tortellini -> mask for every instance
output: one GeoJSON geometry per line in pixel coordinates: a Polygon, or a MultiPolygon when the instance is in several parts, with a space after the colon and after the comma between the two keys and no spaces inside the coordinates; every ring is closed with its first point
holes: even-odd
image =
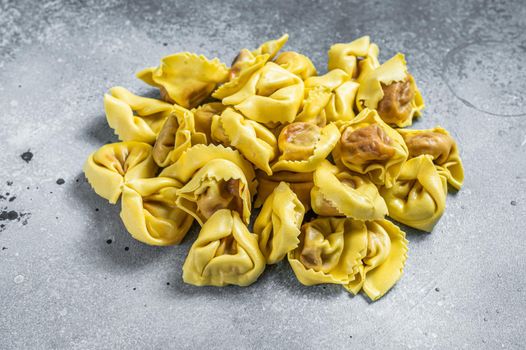
{"type": "Polygon", "coordinates": [[[122,207],[120,215],[125,227],[134,238],[140,241],[148,244],[161,246],[179,244],[190,228],[195,219],[190,215],[176,206],[177,190],[182,186],[179,182],[173,179],[160,177],[155,178],[141,179],[130,180],[124,184],[122,198],[122,207]]]}
{"type": "Polygon", "coordinates": [[[360,71],[359,62],[362,62],[366,60],[371,62],[367,62],[369,67],[374,67],[379,66],[377,57],[378,55],[378,48],[375,44],[370,42],[370,36],[364,36],[349,43],[340,43],[332,45],[328,53],[328,70],[331,71],[336,69],[340,69],[346,72],[350,76],[355,79],[359,77],[360,71]]]}
{"type": "Polygon", "coordinates": [[[227,209],[238,212],[242,219],[247,223],[249,222],[251,210],[251,196],[246,178],[242,170],[234,163],[230,161],[222,159],[215,159],[208,162],[192,176],[192,179],[177,191],[177,198],[176,203],[178,207],[195,217],[199,224],[202,225],[218,210],[223,209],[227,209]]]}
{"type": "Polygon", "coordinates": [[[302,79],[278,65],[272,62],[267,62],[261,69],[253,73],[245,83],[228,90],[222,89],[215,92],[213,96],[221,99],[224,105],[232,106],[246,117],[255,121],[263,123],[289,123],[293,121],[301,105],[303,99],[304,85],[302,79]]]}
{"type": "Polygon", "coordinates": [[[300,227],[303,220],[305,209],[295,194],[285,182],[281,182],[266,199],[259,214],[254,223],[254,232],[258,237],[259,246],[268,264],[274,264],[280,261],[286,256],[288,252],[296,248],[299,242],[298,236],[300,232],[300,227]]]}
{"type": "Polygon", "coordinates": [[[464,178],[464,172],[457,145],[455,141],[446,130],[438,126],[432,129],[424,130],[420,130],[402,129],[398,130],[404,139],[408,149],[410,158],[417,157],[423,154],[427,154],[431,155],[436,166],[439,171],[445,174],[450,185],[457,190],[461,189],[464,178]]]}
{"type": "Polygon", "coordinates": [[[328,71],[320,74],[309,57],[293,51],[280,52],[289,38],[285,36],[265,42],[255,49],[241,49],[229,67],[219,61],[186,51],[163,57],[159,66],[145,69],[137,74],[139,78],[160,90],[160,99],[140,97],[121,87],[113,87],[103,98],[107,121],[122,142],[106,145],[91,154],[84,165],[86,177],[96,193],[113,203],[121,199],[121,219],[130,235],[145,244],[163,246],[180,244],[195,221],[201,227],[183,266],[183,281],[197,286],[251,285],[262,274],[266,266],[287,260],[298,280],[305,285],[327,283],[338,284],[354,295],[362,291],[373,301],[385,295],[401,277],[407,256],[405,233],[384,217],[421,230],[431,231],[444,212],[448,185],[458,190],[463,185],[464,173],[457,144],[445,129],[404,130],[424,109],[424,101],[401,53],[380,64],[378,47],[367,35],[350,42],[333,44],[328,53],[328,71]]]}
{"type": "Polygon", "coordinates": [[[274,172],[271,177],[260,171],[257,171],[257,177],[258,181],[257,196],[254,206],[259,208],[267,198],[281,182],[287,183],[291,189],[296,195],[305,208],[305,211],[310,210],[311,206],[310,194],[313,187],[313,173],[299,173],[283,171],[281,172],[274,172]]]}
{"type": "Polygon", "coordinates": [[[380,192],[387,204],[389,212],[389,216],[398,221],[412,227],[426,231],[431,231],[445,210],[445,203],[447,192],[447,179],[439,174],[433,163],[431,155],[421,155],[407,161],[403,166],[398,178],[391,188],[382,188],[380,192]]]}
{"type": "Polygon", "coordinates": [[[313,172],[318,166],[330,153],[340,138],[340,134],[336,125],[330,124],[322,128],[314,124],[306,122],[295,122],[284,127],[281,131],[278,139],[279,159],[270,167],[275,171],[313,172]]]}
{"type": "Polygon", "coordinates": [[[327,103],[321,113],[325,114],[323,117],[327,122],[346,121],[352,120],[355,116],[354,109],[354,102],[359,86],[357,82],[351,80],[351,76],[341,69],[335,69],[322,76],[311,77],[305,80],[306,100],[313,99],[310,95],[319,93],[319,88],[322,87],[329,90],[330,96],[327,103]]]}
{"type": "MultiPolygon", "coordinates": [[[[390,290],[402,275],[407,257],[407,241],[405,237],[405,233],[392,223],[386,220],[377,220],[375,221],[366,221],[366,249],[361,251],[365,253],[354,277],[348,284],[344,286],[350,293],[357,294],[361,289],[373,301],[377,300],[390,290]]],[[[359,240],[359,245],[363,250],[363,238],[361,235],[359,240]]]]}
{"type": "Polygon", "coordinates": [[[314,212],[320,215],[327,216],[344,216],[362,220],[371,220],[383,218],[387,213],[387,207],[385,201],[380,195],[377,188],[368,178],[358,174],[354,174],[339,168],[325,160],[315,171],[313,176],[314,186],[311,191],[311,202],[314,212]]]}
{"type": "Polygon", "coordinates": [[[173,114],[169,116],[158,135],[153,150],[153,159],[160,167],[165,167],[177,161],[181,154],[193,145],[198,144],[207,144],[207,137],[205,133],[197,132],[195,128],[195,120],[192,112],[179,106],[173,105],[173,114]]]}
{"type": "Polygon", "coordinates": [[[317,72],[315,67],[311,60],[307,57],[301,54],[291,51],[281,53],[274,62],[279,65],[285,69],[298,76],[303,80],[305,80],[312,76],[316,76],[317,72]]]}
{"type": "Polygon", "coordinates": [[[154,143],[165,121],[172,113],[172,105],[156,99],[137,96],[122,87],[115,87],[110,90],[110,94],[104,94],[104,106],[108,123],[111,128],[113,128],[121,141],[135,141],[144,142],[152,144],[154,143]]]}
{"type": "Polygon", "coordinates": [[[260,250],[256,236],[249,231],[237,212],[225,209],[216,211],[203,226],[196,240],[191,247],[183,266],[183,280],[187,283],[198,286],[210,285],[215,286],[223,286],[231,284],[242,286],[253,284],[265,269],[265,259],[260,250]]]}
{"type": "Polygon", "coordinates": [[[177,104],[185,108],[192,108],[197,106],[209,96],[219,83],[223,83],[227,80],[229,71],[227,67],[217,59],[209,60],[202,55],[198,55],[186,52],[183,52],[164,57],[161,61],[160,66],[148,68],[138,72],[136,76],[148,84],[159,88],[162,96],[165,101],[177,104]]]}
{"type": "Polygon", "coordinates": [[[403,127],[411,125],[414,116],[419,116],[424,107],[424,101],[417,87],[413,77],[408,73],[404,55],[399,53],[378,67],[367,72],[362,79],[356,97],[356,103],[359,110],[366,108],[376,109],[381,118],[388,124],[399,127],[403,127]]]}
{"type": "Polygon", "coordinates": [[[157,170],[157,166],[153,160],[152,155],[152,146],[146,143],[130,141],[108,144],[103,146],[89,156],[83,168],[85,175],[92,187],[98,195],[106,199],[113,204],[117,202],[122,192],[122,187],[125,181],[136,179],[147,178],[155,176],[157,170]]]}
{"type": "Polygon", "coordinates": [[[232,162],[242,170],[248,183],[250,191],[253,196],[256,192],[257,182],[255,178],[255,172],[251,164],[236,150],[220,145],[195,145],[184,152],[178,160],[173,164],[163,169],[159,175],[173,178],[183,183],[187,183],[196,172],[214,159],[223,159],[232,162]]]}
{"type": "Polygon", "coordinates": [[[271,175],[272,171],[269,164],[277,154],[277,141],[273,133],[264,126],[254,121],[246,119],[240,114],[228,107],[221,115],[214,115],[211,127],[212,138],[216,141],[228,146],[233,146],[248,160],[258,168],[271,175]]]}
{"type": "Polygon", "coordinates": [[[364,222],[350,219],[329,217],[325,218],[320,217],[303,225],[301,229],[299,246],[295,250],[288,252],[288,260],[298,280],[305,285],[311,285],[327,283],[346,285],[354,279],[366,249],[366,236],[367,230],[364,222]]]}
{"type": "Polygon", "coordinates": [[[367,174],[374,183],[378,185],[384,185],[388,188],[392,186],[408,156],[408,152],[407,147],[401,135],[382,121],[375,110],[365,109],[351,122],[340,124],[341,137],[333,152],[333,157],[336,163],[345,166],[350,170],[362,174],[367,174]]]}

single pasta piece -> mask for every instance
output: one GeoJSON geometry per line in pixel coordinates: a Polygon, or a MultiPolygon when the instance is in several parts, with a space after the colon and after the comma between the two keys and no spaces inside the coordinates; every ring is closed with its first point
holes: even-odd
{"type": "Polygon", "coordinates": [[[417,157],[410,159],[404,164],[397,180],[391,188],[381,188],[380,192],[386,202],[389,212],[389,216],[398,221],[411,227],[430,232],[442,215],[445,209],[445,204],[447,192],[447,180],[445,176],[441,176],[433,163],[432,156],[428,155],[422,155],[417,157]]]}
{"type": "Polygon", "coordinates": [[[228,68],[216,58],[212,60],[208,60],[205,56],[185,52],[181,52],[162,58],[160,66],[156,67],[147,68],[137,73],[137,77],[148,84],[159,88],[163,99],[168,102],[177,104],[185,108],[191,108],[195,107],[208,98],[217,85],[226,81],[229,73],[228,68]]]}
{"type": "Polygon", "coordinates": [[[290,72],[298,76],[303,80],[305,80],[312,76],[316,76],[317,72],[315,67],[311,60],[308,57],[293,51],[286,51],[288,52],[283,52],[276,58],[274,62],[290,72]]]}
{"type": "Polygon", "coordinates": [[[191,247],[183,266],[183,280],[187,283],[198,286],[210,285],[215,286],[223,286],[231,284],[242,286],[247,286],[255,282],[265,268],[265,259],[259,248],[256,236],[250,232],[236,211],[223,209],[215,212],[203,226],[196,240],[191,247]]]}
{"type": "Polygon", "coordinates": [[[400,129],[398,131],[404,139],[409,151],[409,158],[413,158],[425,154],[431,155],[434,163],[440,173],[445,175],[449,184],[458,191],[462,187],[464,176],[464,172],[462,163],[457,145],[455,141],[447,131],[441,127],[438,126],[432,129],[422,130],[400,129]]]}
{"type": "Polygon", "coordinates": [[[213,143],[213,139],[211,134],[212,124],[212,120],[215,115],[220,115],[227,107],[219,102],[213,102],[204,104],[192,110],[194,116],[194,120],[196,133],[203,133],[206,137],[206,144],[213,143]]]}
{"type": "Polygon", "coordinates": [[[246,117],[253,120],[264,124],[277,122],[282,123],[289,123],[293,121],[301,105],[303,98],[304,87],[302,79],[276,64],[272,62],[268,62],[260,69],[252,72],[253,65],[249,66],[251,75],[241,72],[238,78],[224,85],[213,94],[214,97],[221,99],[224,105],[232,106],[246,117]],[[245,83],[240,81],[242,76],[248,78],[245,83]]]}
{"type": "Polygon", "coordinates": [[[311,192],[311,204],[315,213],[325,216],[343,216],[350,217],[361,220],[373,220],[383,218],[387,213],[387,207],[384,200],[380,195],[377,188],[367,177],[341,169],[333,165],[325,159],[322,164],[315,170],[313,178],[314,182],[314,186],[311,192]]]}
{"type": "Polygon", "coordinates": [[[339,43],[332,45],[328,52],[328,70],[341,69],[354,79],[359,79],[360,74],[361,72],[359,63],[365,61],[369,67],[379,66],[378,57],[378,48],[376,44],[370,42],[370,36],[363,36],[349,43],[339,43]]]}
{"type": "Polygon", "coordinates": [[[357,272],[354,279],[344,286],[348,291],[356,295],[361,289],[373,301],[377,300],[387,293],[402,276],[403,270],[407,257],[407,241],[405,237],[405,233],[392,223],[386,220],[376,220],[374,221],[366,221],[366,253],[358,267],[357,272]]]}
{"type": "MultiPolygon", "coordinates": [[[[317,101],[318,104],[326,99],[317,100],[316,96],[311,97],[311,94],[319,95],[321,86],[330,92],[330,96],[321,113],[325,115],[317,118],[325,119],[327,122],[344,121],[352,120],[355,116],[353,107],[355,99],[359,86],[357,82],[351,80],[351,76],[341,69],[335,69],[322,76],[317,76],[311,77],[305,80],[305,104],[310,100],[317,101]]],[[[305,116],[299,116],[299,120],[305,119],[305,116]]]]}
{"type": "Polygon", "coordinates": [[[424,101],[417,87],[413,77],[408,73],[405,59],[403,54],[398,53],[380,66],[367,72],[360,82],[360,85],[356,97],[356,105],[360,111],[365,108],[376,109],[381,117],[387,124],[398,127],[405,127],[411,125],[414,116],[419,116],[424,107],[424,101]]]}
{"type": "Polygon", "coordinates": [[[214,115],[211,127],[213,140],[227,146],[231,146],[235,148],[248,160],[258,168],[264,170],[268,175],[272,175],[272,171],[269,164],[275,157],[277,153],[277,142],[273,133],[264,126],[252,120],[246,119],[242,115],[231,108],[227,108],[221,115],[214,115]]]}
{"type": "Polygon", "coordinates": [[[254,206],[257,208],[261,207],[267,198],[272,194],[274,190],[281,182],[285,182],[296,195],[304,207],[306,211],[310,210],[310,193],[313,187],[313,173],[299,173],[283,171],[279,172],[274,172],[270,177],[261,171],[257,171],[256,175],[258,180],[257,198],[256,198],[254,206]]]}
{"type": "Polygon", "coordinates": [[[302,223],[305,209],[295,194],[285,182],[281,182],[266,199],[259,214],[254,223],[254,232],[258,238],[259,246],[266,260],[267,264],[274,264],[280,261],[286,256],[288,252],[296,248],[299,242],[298,236],[300,232],[300,227],[302,223]]]}
{"type": "Polygon", "coordinates": [[[255,172],[251,163],[246,160],[238,151],[231,148],[220,145],[195,145],[185,151],[175,163],[162,170],[159,176],[171,177],[184,184],[188,182],[196,172],[212,160],[217,159],[222,159],[230,161],[239,167],[243,172],[248,183],[251,194],[255,195],[257,186],[257,182],[255,178],[255,172]]]}
{"type": "Polygon", "coordinates": [[[109,94],[104,94],[104,106],[108,123],[111,128],[113,128],[121,141],[138,141],[153,144],[163,125],[166,120],[171,114],[173,108],[171,104],[156,99],[137,96],[126,89],[122,87],[114,87],[110,89],[109,94]]]}
{"type": "Polygon", "coordinates": [[[340,124],[341,137],[332,154],[336,164],[347,167],[350,170],[362,174],[367,174],[376,185],[384,185],[388,188],[392,186],[398,175],[403,164],[406,160],[408,156],[408,150],[402,137],[397,132],[382,121],[375,110],[365,109],[352,121],[340,124]]]}
{"type": "Polygon", "coordinates": [[[298,280],[305,285],[312,285],[326,283],[346,285],[354,279],[361,261],[366,252],[367,230],[364,222],[345,218],[321,217],[301,226],[300,243],[296,249],[288,253],[288,260],[298,280]]]}
{"type": "Polygon", "coordinates": [[[273,172],[274,171],[313,172],[319,165],[331,152],[340,138],[340,134],[336,125],[330,124],[322,128],[307,122],[295,122],[286,126],[282,129],[278,139],[278,146],[280,153],[278,160],[271,166],[273,172]]]}
{"type": "Polygon", "coordinates": [[[125,182],[135,179],[155,177],[157,166],[153,160],[152,155],[152,146],[146,143],[131,141],[126,141],[104,145],[90,155],[84,165],[83,170],[88,181],[97,194],[106,199],[113,204],[117,202],[122,192],[122,187],[125,182]]]}
{"type": "Polygon", "coordinates": [[[327,125],[327,114],[325,113],[325,109],[333,97],[332,91],[328,88],[322,85],[320,85],[309,90],[307,97],[303,101],[300,111],[295,119],[295,122],[305,122],[314,124],[321,128],[327,125]]]}
{"type": "Polygon", "coordinates": [[[274,58],[279,51],[285,44],[288,40],[289,36],[288,34],[283,34],[280,38],[273,40],[272,40],[265,42],[259,46],[256,50],[252,51],[253,56],[263,55],[267,55],[268,53],[270,60],[274,58]]]}
{"type": "Polygon", "coordinates": [[[206,134],[196,130],[194,116],[192,112],[180,106],[173,105],[173,111],[164,124],[155,142],[153,149],[153,160],[161,167],[166,167],[178,160],[182,153],[193,145],[200,144],[207,144],[207,139],[206,134]]]}
{"type": "Polygon", "coordinates": [[[190,228],[194,220],[191,215],[176,206],[177,190],[182,186],[179,182],[173,179],[160,177],[145,179],[137,179],[126,182],[123,188],[120,216],[128,232],[137,240],[150,245],[163,246],[179,244],[190,228]]]}
{"type": "Polygon", "coordinates": [[[194,174],[191,180],[178,190],[176,203],[178,207],[195,217],[199,224],[203,225],[210,216],[219,209],[228,209],[238,212],[243,220],[248,224],[250,219],[251,207],[251,196],[246,178],[243,172],[235,163],[222,159],[215,159],[210,161],[194,174]]]}

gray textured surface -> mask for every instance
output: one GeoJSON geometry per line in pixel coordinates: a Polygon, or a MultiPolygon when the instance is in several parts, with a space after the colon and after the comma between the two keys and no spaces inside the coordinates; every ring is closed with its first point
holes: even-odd
{"type": "Polygon", "coordinates": [[[82,1],[83,5],[57,1],[0,1],[0,195],[0,210],[24,216],[0,221],[0,285],[0,348],[166,348],[201,347],[240,348],[403,348],[522,348],[526,331],[526,226],[526,5],[522,2],[379,2],[355,3],[322,1],[308,5],[268,1],[262,6],[239,0],[213,4],[206,1],[151,5],[118,1],[82,1]],[[285,263],[268,269],[257,283],[248,288],[196,288],[182,283],[180,270],[194,233],[179,248],[148,248],[130,238],[119,221],[118,208],[97,197],[83,178],[81,166],[88,153],[114,138],[103,117],[102,94],[113,85],[122,85],[142,94],[151,91],[133,76],[142,67],[156,65],[161,56],[184,49],[231,61],[239,48],[250,47],[286,32],[290,34],[289,48],[308,54],[323,72],[328,46],[368,33],[380,46],[382,60],[399,51],[404,52],[428,105],[424,116],[414,127],[431,127],[438,123],[450,130],[459,142],[467,176],[463,191],[448,198],[447,211],[431,235],[409,231],[410,251],[404,277],[387,296],[372,305],[362,296],[352,298],[338,286],[302,287],[285,263]],[[19,156],[30,148],[34,158],[26,164],[19,156]],[[65,178],[65,184],[57,185],[56,179],[65,178]]]}

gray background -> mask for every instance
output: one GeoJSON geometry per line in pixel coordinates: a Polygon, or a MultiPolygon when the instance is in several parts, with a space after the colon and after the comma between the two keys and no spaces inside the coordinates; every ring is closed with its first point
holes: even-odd
{"type": "Polygon", "coordinates": [[[0,312],[0,348],[184,348],[188,347],[269,348],[515,348],[524,347],[526,285],[525,232],[526,205],[526,5],[522,1],[344,2],[283,3],[275,0],[259,5],[243,1],[151,4],[119,1],[0,1],[0,213],[0,312]],[[195,230],[181,247],[153,248],[132,240],[118,219],[119,206],[111,206],[93,193],[80,169],[88,154],[115,137],[104,121],[102,94],[116,84],[146,95],[153,91],[133,76],[144,67],[156,65],[162,56],[182,50],[194,51],[229,62],[241,47],[252,48],[287,31],[291,36],[286,49],[308,54],[323,73],[329,45],[369,34],[380,47],[382,61],[399,51],[403,52],[426,100],[427,110],[414,127],[425,128],[440,124],[452,132],[460,146],[466,172],[465,187],[456,195],[448,197],[446,213],[431,235],[408,230],[410,250],[404,276],[394,289],[378,302],[370,303],[362,296],[353,297],[337,286],[302,287],[286,263],[268,268],[258,282],[248,288],[197,288],[181,283],[181,268],[195,230]],[[35,157],[27,163],[19,155],[30,149],[35,157]],[[57,185],[57,178],[65,178],[65,184],[57,185]]]}

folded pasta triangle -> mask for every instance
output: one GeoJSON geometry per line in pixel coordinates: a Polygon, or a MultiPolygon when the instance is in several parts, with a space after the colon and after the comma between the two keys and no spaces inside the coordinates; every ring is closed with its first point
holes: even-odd
{"type": "Polygon", "coordinates": [[[295,194],[285,182],[281,182],[266,199],[259,214],[254,223],[254,232],[258,238],[259,246],[268,264],[274,264],[280,261],[286,256],[288,252],[296,248],[299,243],[298,235],[300,234],[300,227],[302,223],[305,209],[295,194]]]}
{"type": "Polygon", "coordinates": [[[447,179],[439,174],[432,160],[432,156],[428,155],[422,155],[417,157],[410,159],[404,164],[397,180],[391,188],[382,188],[380,192],[386,202],[389,212],[389,216],[398,221],[412,227],[422,230],[430,232],[442,215],[445,209],[445,204],[447,192],[447,179]]]}
{"type": "Polygon", "coordinates": [[[250,232],[237,212],[223,209],[214,213],[202,227],[197,239],[191,247],[183,266],[183,280],[187,283],[198,286],[208,285],[217,286],[223,286],[231,284],[242,286],[253,284],[265,269],[265,259],[259,249],[256,236],[250,232]]]}
{"type": "Polygon", "coordinates": [[[147,244],[161,246],[179,244],[190,228],[193,222],[194,218],[190,215],[176,206],[177,191],[182,185],[177,181],[170,178],[157,177],[146,179],[136,179],[126,182],[123,188],[120,216],[128,232],[136,239],[147,244]]]}
{"type": "Polygon", "coordinates": [[[176,162],[182,154],[185,151],[192,146],[198,144],[207,144],[207,138],[205,133],[197,131],[195,127],[195,121],[194,114],[190,111],[177,105],[173,105],[172,114],[168,117],[158,135],[153,148],[153,157],[156,163],[161,167],[166,167],[176,162]]]}
{"type": "Polygon", "coordinates": [[[133,141],[128,141],[104,145],[90,155],[84,165],[83,170],[88,181],[96,193],[113,204],[117,202],[122,192],[122,187],[124,182],[135,179],[155,177],[157,166],[153,160],[152,155],[152,146],[146,143],[133,141]]]}
{"type": "Polygon", "coordinates": [[[113,128],[121,141],[138,141],[153,144],[164,123],[172,111],[172,105],[163,101],[158,100],[151,98],[147,98],[135,95],[123,87],[115,87],[109,90],[109,94],[104,94],[104,106],[108,123],[111,128],[113,128]]]}
{"type": "Polygon", "coordinates": [[[367,244],[367,230],[365,224],[361,221],[343,218],[321,217],[303,225],[301,229],[299,246],[295,250],[288,252],[288,260],[298,280],[305,285],[312,285],[326,283],[346,285],[355,278],[355,271],[361,263],[361,259],[365,256],[367,244]]]}
{"type": "Polygon", "coordinates": [[[376,45],[370,42],[370,36],[363,36],[349,43],[339,43],[332,45],[328,52],[328,71],[339,69],[344,71],[353,78],[358,78],[360,71],[358,62],[365,60],[374,60],[373,64],[377,63],[378,49],[376,45]]]}
{"type": "Polygon", "coordinates": [[[457,190],[461,189],[464,178],[464,172],[462,162],[460,158],[458,147],[455,141],[447,131],[441,127],[438,126],[432,129],[423,130],[409,129],[399,129],[398,131],[404,139],[409,151],[409,157],[412,158],[425,154],[431,155],[433,159],[433,163],[437,166],[437,170],[445,175],[450,185],[457,190]]]}
{"type": "Polygon", "coordinates": [[[315,171],[313,178],[314,182],[314,186],[311,192],[311,204],[315,213],[325,216],[343,216],[350,217],[361,220],[373,220],[383,218],[387,213],[387,207],[376,186],[366,176],[351,173],[333,165],[325,159],[315,171]]]}
{"type": "Polygon", "coordinates": [[[251,196],[246,178],[242,170],[233,162],[223,159],[213,159],[208,162],[193,175],[191,180],[178,190],[176,203],[178,207],[195,217],[199,224],[203,225],[209,217],[218,210],[223,209],[227,209],[235,211],[239,213],[244,222],[248,223],[250,219],[251,207],[251,196]]]}
{"type": "Polygon", "coordinates": [[[306,56],[293,51],[290,51],[282,53],[276,58],[274,62],[279,65],[283,68],[292,73],[299,76],[303,81],[312,76],[316,76],[317,72],[315,67],[311,60],[306,56]]]}
{"type": "Polygon", "coordinates": [[[209,96],[219,83],[225,82],[228,77],[228,68],[216,58],[212,60],[208,60],[205,56],[185,52],[181,52],[162,58],[160,66],[145,69],[137,74],[138,78],[153,86],[160,88],[161,94],[167,102],[176,103],[185,108],[192,108],[197,106],[209,96]]]}
{"type": "Polygon", "coordinates": [[[362,79],[356,97],[356,105],[360,111],[365,108],[376,109],[381,117],[387,124],[399,127],[403,127],[411,125],[414,116],[419,116],[424,107],[424,102],[420,92],[417,87],[413,77],[407,71],[407,67],[404,55],[399,53],[380,66],[367,72],[362,79]]]}
{"type": "Polygon", "coordinates": [[[258,168],[270,175],[272,174],[269,163],[274,159],[277,153],[277,141],[273,133],[264,126],[254,121],[244,118],[242,115],[231,108],[227,108],[221,115],[214,115],[211,127],[212,137],[214,141],[219,142],[225,145],[234,147],[248,160],[258,168]]]}

